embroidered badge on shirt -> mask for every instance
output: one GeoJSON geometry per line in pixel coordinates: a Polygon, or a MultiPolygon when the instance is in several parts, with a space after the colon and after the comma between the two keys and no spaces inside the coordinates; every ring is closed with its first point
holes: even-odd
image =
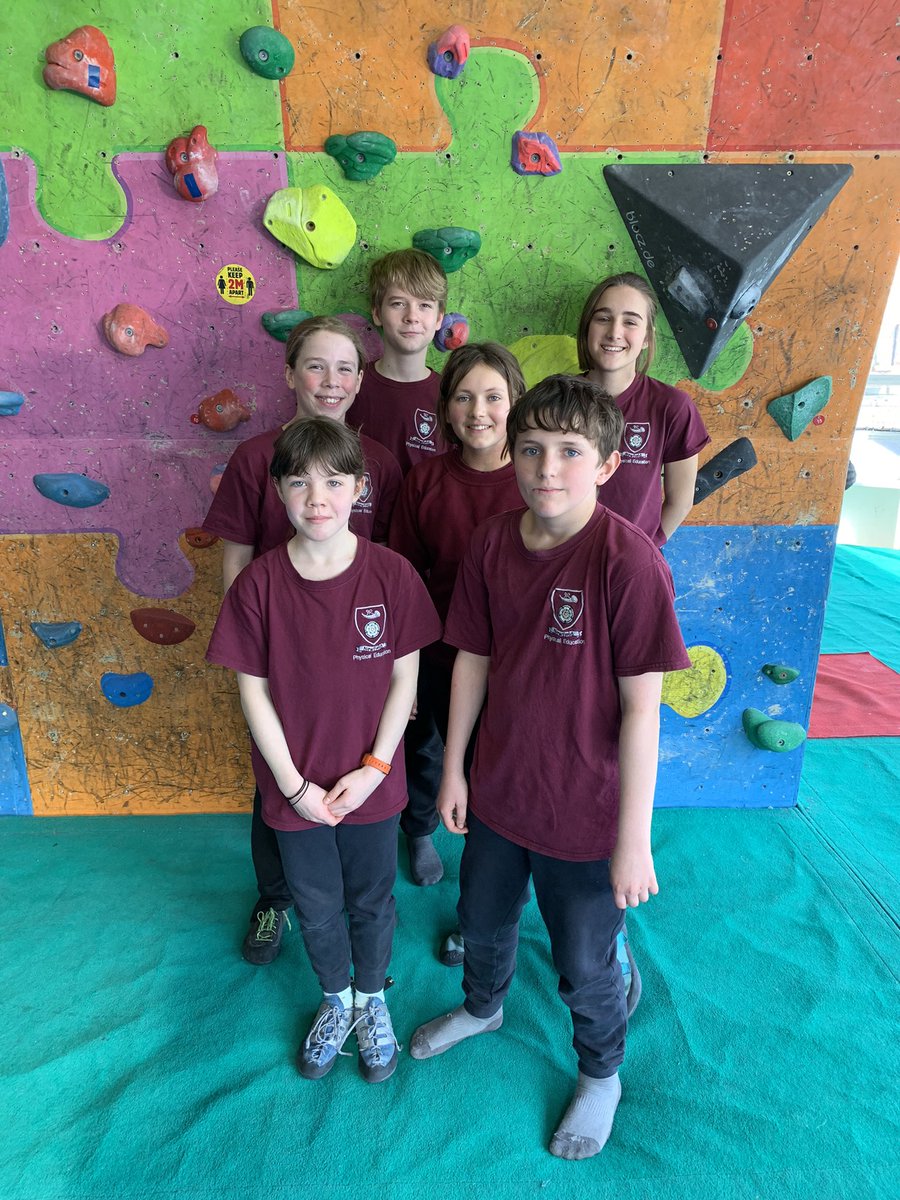
{"type": "Polygon", "coordinates": [[[649,462],[649,456],[645,451],[650,439],[651,428],[649,422],[626,422],[624,430],[622,444],[622,457],[623,461],[635,463],[645,463],[649,462]]]}
{"type": "Polygon", "coordinates": [[[385,604],[356,607],[354,615],[356,628],[363,642],[357,645],[352,657],[354,661],[363,661],[382,657],[391,652],[384,637],[387,623],[387,616],[385,604]]]}
{"type": "Polygon", "coordinates": [[[435,434],[437,426],[437,418],[435,414],[427,410],[417,409],[415,415],[415,430],[407,442],[407,446],[416,448],[420,450],[436,450],[435,434]]]}
{"type": "Polygon", "coordinates": [[[581,626],[584,609],[584,595],[582,589],[553,588],[548,597],[553,620],[543,639],[562,645],[579,645],[584,643],[581,626]]]}
{"type": "Polygon", "coordinates": [[[362,490],[359,496],[352,506],[355,511],[364,511],[368,512],[372,510],[372,497],[373,491],[370,473],[365,472],[363,476],[363,485],[362,490]]]}

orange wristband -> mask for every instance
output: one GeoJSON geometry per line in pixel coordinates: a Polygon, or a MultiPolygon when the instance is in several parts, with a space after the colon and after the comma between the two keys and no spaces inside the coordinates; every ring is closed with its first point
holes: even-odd
{"type": "Polygon", "coordinates": [[[386,776],[390,773],[392,768],[390,764],[376,758],[370,754],[364,754],[359,767],[371,766],[386,776]]]}

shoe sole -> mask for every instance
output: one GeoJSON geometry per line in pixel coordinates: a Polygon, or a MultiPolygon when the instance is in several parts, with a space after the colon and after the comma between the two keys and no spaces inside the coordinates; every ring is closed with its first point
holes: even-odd
{"type": "Polygon", "coordinates": [[[369,1068],[362,1058],[358,1058],[358,1066],[360,1074],[367,1083],[376,1083],[384,1081],[394,1074],[398,1063],[399,1054],[396,1048],[388,1063],[369,1068]]]}
{"type": "Polygon", "coordinates": [[[320,1067],[313,1064],[307,1064],[298,1056],[296,1060],[297,1069],[299,1073],[303,1078],[311,1080],[317,1080],[322,1078],[330,1072],[334,1066],[336,1061],[336,1057],[332,1059],[326,1064],[320,1067]]]}

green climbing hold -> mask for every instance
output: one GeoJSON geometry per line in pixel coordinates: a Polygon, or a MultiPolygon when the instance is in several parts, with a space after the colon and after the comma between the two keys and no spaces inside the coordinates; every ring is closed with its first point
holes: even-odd
{"type": "Polygon", "coordinates": [[[340,199],[322,183],[302,188],[286,188],[278,190],[270,197],[262,221],[270,233],[314,266],[324,269],[333,269],[342,263],[355,243],[356,223],[352,215],[340,199]]]}
{"type": "Polygon", "coordinates": [[[289,40],[280,32],[267,26],[254,26],[244,31],[239,40],[239,48],[242,56],[250,69],[260,76],[270,79],[282,79],[292,70],[295,60],[294,50],[289,40]]]}
{"type": "Polygon", "coordinates": [[[767,412],[778,425],[786,437],[792,441],[796,440],[829,402],[832,391],[832,378],[828,376],[817,378],[795,392],[784,395],[771,401],[767,408],[767,412]]]}
{"type": "Polygon", "coordinates": [[[772,663],[767,663],[761,669],[763,674],[767,676],[772,682],[778,685],[785,685],[794,681],[799,676],[799,670],[791,667],[772,663]]]}
{"type": "Polygon", "coordinates": [[[315,315],[307,310],[297,309],[288,310],[274,310],[263,313],[261,319],[261,323],[266,332],[279,341],[286,342],[293,328],[302,321],[315,315]]]}
{"type": "Polygon", "coordinates": [[[413,237],[413,247],[433,256],[448,274],[459,270],[466,262],[477,254],[481,247],[481,238],[477,232],[459,227],[444,227],[437,229],[427,229],[417,232],[413,237]]]}
{"type": "Polygon", "coordinates": [[[324,144],[325,153],[333,157],[340,165],[346,178],[354,181],[369,180],[378,175],[385,166],[393,162],[397,153],[397,147],[393,140],[383,134],[372,131],[362,131],[345,136],[339,134],[328,137],[324,144]]]}
{"type": "Polygon", "coordinates": [[[793,722],[771,719],[757,709],[747,707],[742,714],[743,729],[750,742],[759,749],[780,753],[795,749],[806,739],[806,732],[800,724],[793,722]]]}

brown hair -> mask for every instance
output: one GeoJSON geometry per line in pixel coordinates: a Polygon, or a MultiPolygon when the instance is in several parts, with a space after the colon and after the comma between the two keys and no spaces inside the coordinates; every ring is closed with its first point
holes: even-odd
{"type": "Polygon", "coordinates": [[[439,431],[446,442],[459,445],[459,439],[451,427],[448,414],[450,402],[464,379],[474,367],[483,364],[495,371],[504,378],[507,384],[511,408],[515,406],[526,390],[525,381],[517,359],[505,347],[493,342],[467,344],[453,351],[448,358],[442,372],[437,409],[439,431]]]}
{"type": "Polygon", "coordinates": [[[555,375],[547,378],[526,392],[507,417],[507,437],[510,453],[514,451],[516,440],[530,428],[552,432],[575,433],[583,436],[596,447],[603,463],[620,446],[624,425],[624,417],[617,405],[604,389],[584,378],[565,375],[555,375]]]}
{"type": "Polygon", "coordinates": [[[641,373],[648,373],[656,348],[656,336],[655,325],[658,308],[658,303],[653,289],[645,278],[633,272],[624,272],[604,278],[590,293],[582,311],[577,332],[577,345],[579,365],[583,371],[590,371],[594,365],[588,349],[588,332],[594,312],[603,293],[610,288],[620,286],[628,286],[639,292],[644,298],[647,304],[647,345],[638,358],[636,370],[641,373]]]}
{"type": "Polygon", "coordinates": [[[366,354],[360,338],[356,331],[339,318],[331,316],[315,316],[302,321],[291,330],[285,348],[285,360],[287,367],[293,369],[305,341],[318,332],[332,332],[347,338],[355,348],[358,361],[358,369],[362,370],[366,364],[366,354]]]}
{"type": "Polygon", "coordinates": [[[328,417],[309,417],[293,422],[284,429],[275,443],[270,468],[271,478],[278,480],[290,476],[305,475],[314,464],[334,474],[351,475],[358,480],[364,476],[365,464],[358,434],[343,424],[328,417]]]}
{"type": "Polygon", "coordinates": [[[441,313],[445,313],[448,293],[447,276],[440,264],[430,254],[413,248],[391,251],[374,262],[369,270],[369,289],[370,303],[373,310],[379,311],[391,286],[402,288],[415,298],[430,300],[438,304],[441,313]]]}

